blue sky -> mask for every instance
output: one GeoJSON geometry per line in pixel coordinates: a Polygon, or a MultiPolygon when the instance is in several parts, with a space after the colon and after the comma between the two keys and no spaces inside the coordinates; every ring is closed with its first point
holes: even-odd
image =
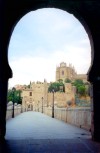
{"type": "Polygon", "coordinates": [[[81,24],[73,15],[66,12],[62,10],[51,8],[47,8],[43,9],[39,9],[35,11],[30,12],[27,14],[22,18],[20,20],[15,27],[13,32],[11,38],[9,46],[9,53],[8,57],[9,59],[9,63],[13,71],[13,78],[9,80],[9,86],[11,87],[17,84],[29,84],[30,81],[44,81],[44,77],[48,82],[52,81],[55,81],[55,74],[56,66],[60,64],[59,63],[63,61],[67,63],[68,66],[70,62],[74,66],[77,73],[87,73],[88,70],[91,62],[91,51],[89,39],[87,34],[84,28],[81,24]]]}

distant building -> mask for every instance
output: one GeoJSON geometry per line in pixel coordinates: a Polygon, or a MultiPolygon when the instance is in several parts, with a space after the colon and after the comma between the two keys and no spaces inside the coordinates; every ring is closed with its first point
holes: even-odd
{"type": "Polygon", "coordinates": [[[73,64],[69,64],[67,67],[67,64],[65,62],[61,62],[59,67],[58,65],[56,68],[56,81],[63,80],[64,83],[66,78],[72,80],[70,81],[74,81],[76,79],[81,79],[85,82],[87,82],[87,75],[85,74],[77,74],[77,72],[75,70],[74,66],[71,65],[73,64]]]}
{"type": "MultiPolygon", "coordinates": [[[[53,97],[53,93],[52,92],[48,92],[48,90],[49,84],[46,82],[38,82],[34,83],[35,82],[31,83],[31,84],[30,88],[23,89],[22,92],[22,105],[24,112],[25,110],[27,111],[29,110],[38,111],[38,109],[42,109],[42,99],[43,101],[43,108],[45,108],[45,106],[52,106],[53,97]],[[43,100],[42,98],[43,96],[43,100]]],[[[54,104],[58,107],[65,107],[67,106],[67,102],[70,101],[74,104],[75,100],[75,92],[74,87],[70,84],[72,83],[65,83],[65,92],[58,92],[54,93],[54,104]]]]}
{"type": "MultiPolygon", "coordinates": [[[[45,106],[52,106],[53,97],[53,93],[52,92],[48,92],[49,82],[48,84],[46,80],[43,81],[45,82],[38,82],[40,81],[30,83],[30,85],[26,87],[23,88],[20,86],[15,87],[18,89],[22,88],[22,102],[23,110],[34,110],[38,111],[37,110],[42,108],[42,99],[43,101],[43,106],[45,109],[45,106]]],[[[66,64],[67,63],[62,62],[56,69],[56,81],[59,81],[61,79],[63,80],[65,87],[65,92],[58,92],[54,93],[54,104],[58,107],[65,107],[67,106],[67,102],[72,102],[73,106],[75,103],[75,98],[76,88],[74,85],[73,87],[71,83],[65,83],[65,79],[67,78],[73,81],[76,79],[82,79],[85,83],[87,80],[87,76],[84,74],[77,74],[74,68],[70,63],[68,67],[66,64]]]]}
{"type": "Polygon", "coordinates": [[[20,85],[18,84],[14,86],[16,89],[17,90],[22,90],[28,87],[25,85],[20,85]]]}
{"type": "Polygon", "coordinates": [[[82,82],[87,82],[87,75],[85,74],[77,74],[75,78],[76,79],[80,79],[84,81],[82,82]]]}

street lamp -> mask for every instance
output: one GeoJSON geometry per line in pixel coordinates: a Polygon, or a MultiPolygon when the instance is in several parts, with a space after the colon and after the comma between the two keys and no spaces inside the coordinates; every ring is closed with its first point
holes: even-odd
{"type": "MultiPolygon", "coordinates": [[[[21,104],[21,114],[23,112],[22,103],[21,104]]],[[[21,97],[21,98],[23,102],[23,97],[21,97]]]]}
{"type": "Polygon", "coordinates": [[[42,98],[42,114],[43,112],[43,96],[42,98]]]}
{"type": "Polygon", "coordinates": [[[39,111],[39,100],[38,102],[38,113],[39,111]]]}
{"type": "Polygon", "coordinates": [[[13,105],[12,114],[12,118],[14,118],[14,104],[15,98],[14,100],[15,96],[15,92],[16,90],[13,86],[12,90],[13,94],[13,105]]]}
{"type": "Polygon", "coordinates": [[[53,95],[53,99],[52,108],[52,118],[54,118],[54,88],[52,91],[53,95]]]}

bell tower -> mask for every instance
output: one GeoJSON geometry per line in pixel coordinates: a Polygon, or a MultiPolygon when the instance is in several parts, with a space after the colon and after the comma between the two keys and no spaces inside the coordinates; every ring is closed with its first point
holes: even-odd
{"type": "Polygon", "coordinates": [[[67,74],[67,71],[66,66],[67,68],[66,63],[62,62],[61,62],[59,67],[56,68],[56,81],[61,80],[59,79],[63,80],[63,83],[65,79],[67,74]]]}

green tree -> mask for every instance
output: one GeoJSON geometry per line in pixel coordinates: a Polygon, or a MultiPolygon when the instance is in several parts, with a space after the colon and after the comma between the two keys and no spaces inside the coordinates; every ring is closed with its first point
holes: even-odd
{"type": "Polygon", "coordinates": [[[9,91],[8,89],[8,94],[7,99],[8,103],[10,101],[14,101],[14,103],[21,104],[22,102],[21,94],[21,90],[17,90],[13,91],[10,89],[9,91]]]}
{"type": "Polygon", "coordinates": [[[80,79],[76,79],[73,83],[73,85],[78,86],[85,84],[82,82],[84,81],[80,79]]]}
{"type": "Polygon", "coordinates": [[[7,99],[8,103],[10,101],[13,101],[13,94],[12,90],[8,90],[8,94],[7,99]]]}
{"type": "Polygon", "coordinates": [[[71,83],[72,81],[70,79],[66,78],[65,81],[65,83],[71,83]]]}
{"type": "Polygon", "coordinates": [[[17,104],[21,104],[22,102],[21,94],[21,90],[16,90],[15,93],[14,98],[15,96],[15,101],[17,104]]]}
{"type": "Polygon", "coordinates": [[[78,87],[78,93],[82,96],[86,96],[86,87],[83,85],[82,85],[78,87]]]}
{"type": "Polygon", "coordinates": [[[86,96],[86,87],[84,82],[82,82],[84,81],[80,79],[77,79],[72,83],[75,87],[76,85],[76,93],[80,95],[81,96],[86,96]]]}
{"type": "Polygon", "coordinates": [[[63,83],[63,80],[61,79],[58,80],[59,83],[63,83]]]}
{"type": "Polygon", "coordinates": [[[60,91],[64,92],[64,86],[63,82],[53,82],[55,83],[51,83],[48,89],[49,92],[52,92],[53,90],[53,88],[55,92],[60,91]]]}

